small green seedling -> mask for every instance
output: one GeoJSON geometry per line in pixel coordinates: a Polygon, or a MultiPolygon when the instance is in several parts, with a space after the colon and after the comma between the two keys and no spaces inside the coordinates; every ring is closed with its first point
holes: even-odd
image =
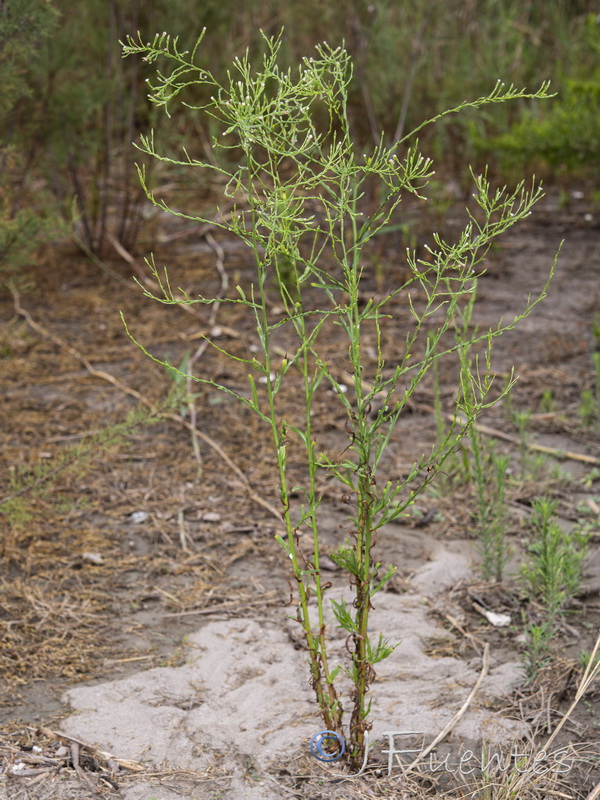
{"type": "Polygon", "coordinates": [[[582,421],[587,427],[600,429],[600,322],[594,321],[593,331],[595,342],[595,351],[592,355],[592,360],[594,368],[594,384],[592,389],[584,389],[581,394],[581,402],[579,411],[582,421]]]}
{"type": "Polygon", "coordinates": [[[536,599],[541,603],[550,636],[555,629],[556,625],[580,587],[582,562],[586,554],[588,538],[585,534],[576,530],[569,532],[562,529],[555,517],[558,505],[557,501],[546,498],[536,498],[533,502],[532,532],[528,550],[528,559],[521,569],[521,577],[531,597],[536,599]]]}

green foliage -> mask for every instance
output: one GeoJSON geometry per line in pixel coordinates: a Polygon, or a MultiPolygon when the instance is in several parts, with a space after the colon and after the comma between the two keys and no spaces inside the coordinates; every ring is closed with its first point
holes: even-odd
{"type": "Polygon", "coordinates": [[[31,95],[32,90],[27,80],[27,72],[32,60],[38,59],[40,45],[56,28],[57,12],[51,3],[38,0],[12,0],[1,5],[0,12],[0,72],[2,76],[2,91],[0,95],[0,119],[6,119],[19,101],[31,95]]]}
{"type": "Polygon", "coordinates": [[[533,502],[532,532],[528,550],[528,562],[522,565],[521,576],[531,596],[539,600],[544,610],[545,620],[552,630],[579,588],[581,579],[581,565],[586,553],[588,538],[577,531],[565,532],[554,518],[558,502],[543,498],[536,498],[533,502]]]}
{"type": "Polygon", "coordinates": [[[566,168],[570,171],[581,169],[596,169],[600,159],[600,78],[586,81],[569,80],[549,111],[532,109],[508,132],[496,138],[493,143],[494,147],[512,163],[548,164],[553,168],[566,168]]]}
{"type": "Polygon", "coordinates": [[[0,113],[0,148],[6,147],[4,160],[0,160],[0,183],[4,190],[10,230],[0,234],[0,244],[10,239],[9,259],[14,273],[27,260],[34,227],[40,220],[35,237],[46,237],[45,217],[55,218],[59,214],[72,225],[75,238],[87,252],[100,253],[114,238],[124,246],[132,248],[141,226],[139,203],[141,195],[129,149],[139,130],[145,130],[154,122],[139,64],[125,64],[120,57],[119,39],[132,30],[153,31],[164,26],[167,20],[182,25],[188,9],[183,0],[159,0],[146,9],[138,0],[89,0],[74,11],[68,0],[12,0],[0,8],[0,66],[9,91],[2,94],[2,111],[6,106],[7,114],[0,113]],[[43,194],[44,208],[40,212],[39,189],[35,191],[35,202],[31,201],[33,182],[49,187],[43,194]]]}
{"type": "Polygon", "coordinates": [[[3,515],[9,527],[14,528],[22,528],[26,523],[32,519],[33,514],[23,497],[10,497],[0,502],[0,515],[3,515]]]}
{"type": "Polygon", "coordinates": [[[600,426],[600,352],[593,353],[594,372],[595,384],[593,389],[583,389],[581,395],[581,402],[579,412],[582,422],[589,428],[600,426]]]}
{"type": "MultiPolygon", "coordinates": [[[[260,348],[253,358],[245,358],[207,340],[215,349],[248,369],[249,393],[238,392],[210,377],[188,376],[232,396],[264,422],[271,431],[286,536],[276,536],[290,562],[297,586],[296,618],[305,634],[312,685],[327,729],[342,732],[342,705],[336,680],[342,665],[330,665],[325,608],[328,582],[321,579],[319,521],[321,498],[318,487],[324,473],[335,480],[354,508],[349,515],[350,536],[330,556],[349,576],[354,596],[350,607],[345,600],[332,602],[335,619],[348,634],[350,664],[342,669],[354,682],[348,740],[351,762],[361,763],[370,704],[366,698],[375,675],[373,665],[394,650],[380,634],[373,638],[368,623],[373,599],[395,572],[390,566],[380,578],[381,564],[374,557],[378,529],[404,514],[435,477],[445,458],[456,448],[481,412],[503,396],[492,398],[491,352],[495,338],[516,325],[545,295],[548,286],[513,319],[449,345],[446,338],[476,301],[478,277],[485,272],[484,258],[495,238],[529,213],[541,193],[540,186],[492,189],[487,174],[473,175],[475,207],[468,210],[466,227],[455,242],[434,233],[425,259],[408,250],[406,282],[362,303],[361,293],[366,245],[386,227],[407,192],[420,197],[432,174],[431,163],[418,149],[414,131],[390,146],[381,140],[364,154],[351,137],[349,110],[353,65],[346,50],[323,43],[293,70],[280,65],[283,36],[263,37],[259,66],[247,50],[222,78],[205,68],[201,55],[204,33],[190,49],[164,32],[147,43],[142,36],[125,40],[124,55],[139,55],[157,68],[148,85],[153,103],[175,116],[177,100],[211,120],[215,134],[211,156],[197,157],[184,147],[181,154],[161,152],[153,135],[141,137],[139,150],[165,164],[220,176],[234,209],[215,224],[248,244],[257,272],[250,288],[237,287],[234,297],[192,297],[172,287],[167,270],[159,272],[151,258],[147,263],[162,291],[156,296],[144,288],[145,294],[165,304],[243,305],[253,319],[260,348]],[[435,362],[460,349],[466,362],[474,346],[482,352],[473,369],[461,370],[461,387],[452,424],[440,442],[411,466],[407,475],[384,474],[385,454],[403,410],[435,362]],[[329,386],[347,420],[348,446],[338,458],[319,450],[314,424],[314,405],[322,384],[329,386]],[[381,339],[390,303],[403,302],[412,322],[391,356],[394,366],[388,369],[381,339]],[[305,472],[302,483],[291,489],[287,457],[291,439],[304,450],[305,472]],[[344,371],[353,377],[348,392],[328,359],[328,341],[347,354],[344,371]],[[290,383],[302,407],[294,412],[284,405],[280,389],[290,383]],[[274,316],[268,294],[276,287],[284,313],[274,316]],[[272,342],[286,340],[287,355],[281,360],[272,342]],[[366,200],[366,188],[377,184],[377,204],[366,200]],[[308,598],[316,598],[316,623],[310,618],[308,598]],[[308,532],[309,553],[297,534],[308,532]],[[368,355],[376,341],[376,360],[368,355]],[[376,398],[380,411],[371,413],[376,398]]],[[[432,123],[458,111],[524,98],[548,96],[547,85],[530,94],[498,82],[490,93],[438,115],[432,123]]],[[[182,218],[205,222],[207,217],[171,207],[150,184],[143,165],[138,172],[152,204],[182,218]]]]}
{"type": "MultiPolygon", "coordinates": [[[[491,579],[501,581],[509,553],[507,538],[508,517],[506,492],[507,474],[510,463],[510,456],[496,454],[490,447],[487,457],[487,464],[477,466],[475,470],[477,491],[477,531],[480,541],[480,550],[482,558],[482,572],[484,579],[491,579]],[[484,486],[479,485],[485,480],[484,486]]],[[[480,436],[472,429],[471,443],[480,436]]],[[[479,459],[474,458],[474,464],[478,464],[479,459]]]]}
{"type": "Polygon", "coordinates": [[[522,657],[522,661],[527,677],[531,680],[549,663],[550,659],[551,642],[554,634],[554,630],[547,620],[540,623],[533,623],[525,624],[524,630],[525,636],[525,649],[522,657]]]}
{"type": "Polygon", "coordinates": [[[510,164],[544,164],[556,169],[579,170],[584,168],[589,175],[589,169],[596,170],[600,161],[600,69],[597,64],[600,53],[600,20],[597,14],[589,14],[581,35],[581,41],[578,48],[580,64],[570,65],[570,73],[559,75],[560,92],[554,102],[548,106],[532,105],[511,129],[493,140],[493,145],[510,164]]]}
{"type": "Polygon", "coordinates": [[[29,261],[36,247],[55,236],[59,226],[56,219],[48,214],[42,193],[24,207],[14,188],[19,182],[24,170],[21,138],[18,123],[19,113],[33,93],[27,78],[28,70],[40,61],[40,49],[56,28],[57,14],[52,6],[39,0],[13,0],[0,8],[0,73],[3,77],[0,98],[0,283],[16,276],[29,261]]]}
{"type": "Polygon", "coordinates": [[[198,395],[194,394],[190,395],[188,391],[188,380],[186,376],[191,353],[188,349],[177,369],[166,365],[167,374],[172,383],[166,402],[166,406],[173,409],[183,418],[187,416],[190,401],[194,401],[198,395]]]}
{"type": "Polygon", "coordinates": [[[59,219],[51,214],[46,207],[34,209],[24,208],[15,211],[11,208],[7,197],[0,187],[0,286],[7,280],[21,280],[20,276],[23,269],[31,263],[32,254],[42,244],[55,238],[63,228],[59,219]]]}
{"type": "Polygon", "coordinates": [[[540,404],[539,408],[541,413],[553,413],[555,410],[555,403],[553,394],[551,389],[545,389],[540,400],[540,404]]]}
{"type": "Polygon", "coordinates": [[[594,368],[594,384],[592,389],[583,389],[581,396],[581,402],[579,412],[583,424],[591,428],[596,428],[600,430],[600,323],[595,319],[593,327],[593,331],[595,342],[595,350],[592,354],[592,360],[594,368]]]}
{"type": "Polygon", "coordinates": [[[531,598],[541,605],[541,618],[525,624],[526,647],[523,656],[524,667],[531,680],[548,663],[551,653],[551,644],[556,634],[561,619],[580,587],[582,562],[586,554],[588,542],[585,526],[569,532],[564,531],[555,519],[557,502],[546,498],[535,498],[533,502],[532,532],[530,537],[527,560],[521,565],[521,578],[531,598]]]}
{"type": "MultiPolygon", "coordinates": [[[[504,567],[508,559],[508,549],[506,533],[508,518],[506,503],[506,484],[510,458],[496,453],[490,443],[486,442],[476,426],[471,426],[465,440],[470,444],[470,451],[463,447],[465,479],[472,481],[475,487],[475,499],[476,505],[475,520],[481,558],[481,571],[484,579],[502,581],[504,567]]],[[[473,333],[472,321],[476,295],[475,290],[464,308],[457,316],[461,324],[454,329],[460,360],[460,382],[464,405],[468,406],[476,402],[476,396],[473,390],[472,374],[479,374],[479,356],[471,357],[470,341],[479,334],[476,327],[473,333]]],[[[499,399],[508,400],[514,381],[511,375],[499,399]]],[[[490,376],[489,350],[486,355],[486,374],[490,376]]],[[[438,420],[438,440],[443,430],[438,420]]],[[[439,397],[434,403],[439,406],[439,397]]],[[[490,380],[488,392],[492,385],[490,380]]],[[[436,416],[440,418],[439,409],[436,416]]]]}
{"type": "Polygon", "coordinates": [[[600,670],[600,655],[596,655],[593,659],[591,653],[587,651],[582,651],[584,652],[580,653],[579,662],[583,670],[588,668],[597,672],[600,670]]]}
{"type": "Polygon", "coordinates": [[[564,474],[559,465],[554,462],[544,453],[537,452],[531,446],[532,439],[531,432],[531,422],[532,412],[528,410],[518,410],[513,407],[511,395],[507,395],[504,402],[508,418],[517,427],[518,447],[519,451],[518,476],[519,480],[537,483],[553,479],[564,479],[564,474]]]}

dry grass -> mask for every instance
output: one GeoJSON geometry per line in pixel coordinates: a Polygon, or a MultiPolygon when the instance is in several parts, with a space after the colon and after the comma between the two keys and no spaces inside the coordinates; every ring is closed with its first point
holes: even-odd
{"type": "Polygon", "coordinates": [[[137,762],[122,759],[91,744],[46,727],[38,728],[13,726],[0,734],[0,760],[1,768],[0,787],[4,784],[12,800],[64,800],[89,800],[90,796],[112,798],[119,797],[130,781],[142,777],[155,784],[174,789],[180,793],[196,790],[200,787],[213,788],[228,780],[228,776],[217,766],[202,773],[181,770],[149,771],[137,762]]]}

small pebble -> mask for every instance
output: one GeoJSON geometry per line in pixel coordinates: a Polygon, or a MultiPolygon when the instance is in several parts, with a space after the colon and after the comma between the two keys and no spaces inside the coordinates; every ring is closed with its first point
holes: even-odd
{"type": "Polygon", "coordinates": [[[103,559],[102,555],[98,553],[88,552],[84,552],[82,555],[83,560],[90,562],[94,564],[99,565],[103,563],[103,559]]]}
{"type": "Polygon", "coordinates": [[[148,512],[142,511],[137,511],[130,514],[128,518],[132,523],[136,524],[140,524],[146,521],[149,516],[148,512]]]}

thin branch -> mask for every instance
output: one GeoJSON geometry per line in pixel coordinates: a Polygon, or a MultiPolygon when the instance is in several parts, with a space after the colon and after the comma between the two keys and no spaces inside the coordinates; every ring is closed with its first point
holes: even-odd
{"type": "Polygon", "coordinates": [[[570,717],[575,708],[587,691],[592,683],[600,676],[600,658],[597,658],[600,648],[600,631],[590,656],[589,660],[576,692],[575,697],[571,705],[545,744],[546,753],[562,728],[570,717]]]}
{"type": "MultiPolygon", "coordinates": [[[[221,280],[221,286],[215,300],[211,305],[209,318],[210,334],[214,328],[220,306],[220,300],[226,295],[228,287],[228,275],[224,267],[224,251],[208,230],[204,235],[211,248],[215,251],[216,257],[215,265],[221,280]]],[[[195,364],[201,357],[207,349],[209,342],[208,338],[204,338],[189,359],[185,369],[190,373],[186,379],[186,392],[191,425],[196,429],[197,411],[193,389],[193,369],[195,364]]],[[[194,454],[200,471],[202,467],[202,459],[196,436],[192,439],[194,454]]]]}

